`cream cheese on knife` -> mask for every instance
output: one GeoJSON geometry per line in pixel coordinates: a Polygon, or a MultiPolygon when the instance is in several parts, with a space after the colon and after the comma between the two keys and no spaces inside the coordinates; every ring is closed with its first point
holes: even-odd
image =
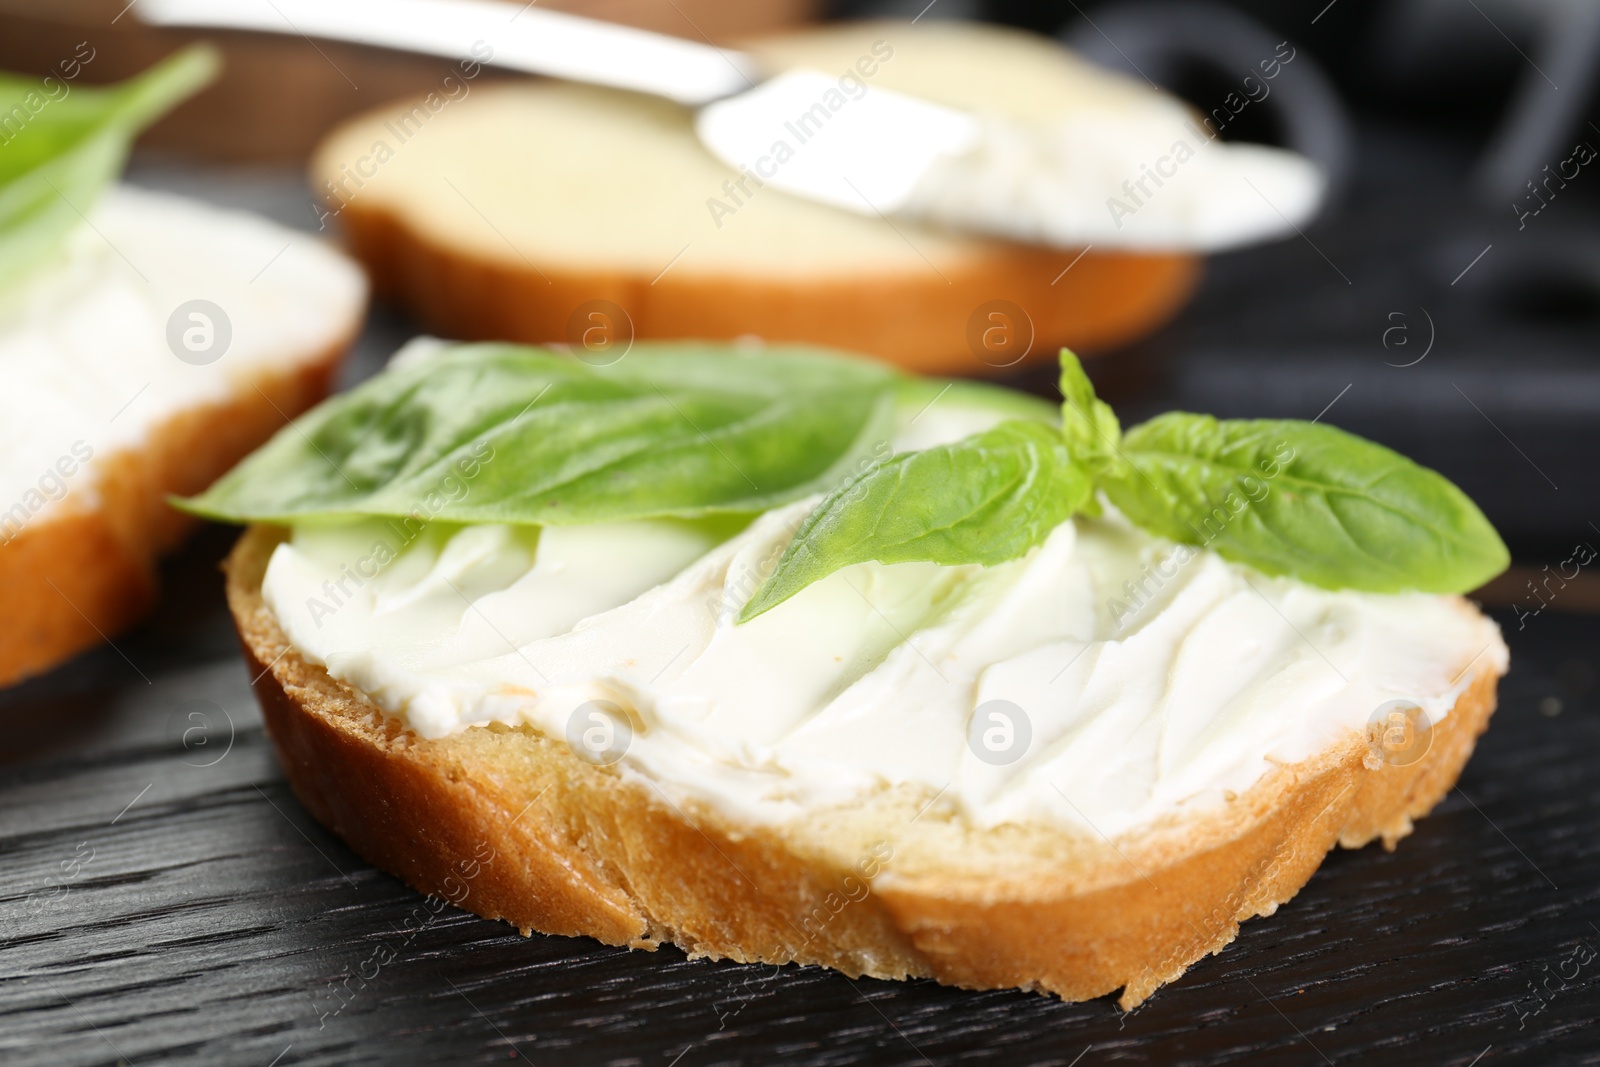
{"type": "Polygon", "coordinates": [[[1218,251],[1290,233],[1316,215],[1327,185],[1320,168],[1295,152],[1270,146],[1221,142],[1200,128],[1187,106],[1153,91],[1100,92],[1068,101],[1047,121],[968,112],[874,85],[852,99],[841,94],[836,78],[814,70],[793,70],[700,112],[695,129],[714,154],[753,181],[864,215],[895,215],[1027,242],[1069,247],[1218,251]]]}

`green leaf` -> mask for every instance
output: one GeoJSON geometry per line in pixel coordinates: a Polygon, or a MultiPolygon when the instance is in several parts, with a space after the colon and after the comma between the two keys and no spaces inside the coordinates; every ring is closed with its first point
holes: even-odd
{"type": "Polygon", "coordinates": [[[66,95],[52,95],[41,80],[0,73],[0,286],[13,286],[50,257],[90,211],[99,193],[120,175],[131,143],[141,130],[207,83],[218,69],[217,53],[199,44],[178,53],[143,74],[112,87],[96,88],[54,80],[66,95]]]}
{"type": "Polygon", "coordinates": [[[1091,491],[1090,477],[1070,456],[1056,429],[1040,422],[1009,420],[958,442],[890,457],[830,494],[805,520],[769,578],[741,611],[740,622],[748,621],[785,601],[812,583],[844,567],[865,561],[992,565],[1022,556],[1085,503],[1091,491]]]}
{"type": "Polygon", "coordinates": [[[1174,411],[1128,431],[1119,462],[1102,473],[1101,486],[1111,500],[1133,523],[1171,540],[1207,546],[1226,558],[1272,575],[1289,575],[1316,586],[1382,592],[1464,593],[1504,571],[1510,556],[1493,527],[1468,497],[1444,477],[1384,447],[1326,425],[1290,420],[1220,420],[1174,411]]]}
{"type": "Polygon", "coordinates": [[[1084,460],[1103,458],[1115,452],[1121,439],[1120,423],[1109,405],[1099,399],[1079,360],[1071,350],[1064,348],[1060,352],[1060,371],[1059,386],[1062,397],[1062,433],[1072,454],[1084,460]]]}
{"type": "Polygon", "coordinates": [[[700,344],[639,344],[615,366],[595,367],[549,350],[511,345],[464,345],[386,372],[302,416],[200,496],[179,503],[187,511],[225,521],[290,521],[312,515],[414,516],[459,523],[578,524],[634,518],[760,512],[836,485],[888,447],[895,416],[896,373],[876,363],[819,354],[816,349],[776,346],[748,358],[700,344]]]}

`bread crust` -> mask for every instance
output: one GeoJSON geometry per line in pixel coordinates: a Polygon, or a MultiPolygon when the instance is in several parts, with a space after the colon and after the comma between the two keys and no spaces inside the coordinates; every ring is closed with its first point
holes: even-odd
{"type": "Polygon", "coordinates": [[[650,948],[669,940],[693,955],[752,962],[821,964],[853,976],[926,977],[969,988],[1023,987],[1082,1001],[1122,989],[1120,1004],[1128,1011],[1195,961],[1228,945],[1243,919],[1271,913],[1300,889],[1336,842],[1356,848],[1380,836],[1389,848],[1451,788],[1494,709],[1498,676],[1490,669],[1476,675],[1433,735],[1431,749],[1413,765],[1369,765],[1368,738],[1355,734],[1301,764],[1279,767],[1225,808],[1110,841],[1062,833],[1058,859],[1015,874],[897,866],[894,836],[875,842],[856,862],[792,829],[736,825],[712,809],[681,806],[642,777],[588,764],[558,739],[496,725],[425,742],[292,648],[259,594],[266,563],[285,531],[265,526],[248,529],[226,563],[228,598],[267,724],[291,787],[313,815],[369,862],[485,918],[506,919],[521,930],[593,937],[608,944],[650,948]]]}
{"type": "Polygon", "coordinates": [[[132,624],[152,606],[156,595],[156,560],[177,545],[194,523],[166,503],[169,494],[188,495],[203,489],[284,424],[284,419],[302,412],[329,393],[340,357],[354,338],[355,317],[337,341],[289,370],[262,375],[226,400],[183,410],[153,429],[142,446],[95,458],[93,485],[78,488],[0,546],[0,602],[7,606],[7,625],[0,628],[0,686],[9,685],[46,670],[132,624]]]}
{"type": "MultiPolygon", "coordinates": [[[[749,334],[773,341],[807,342],[873,355],[920,373],[933,375],[993,373],[1005,368],[979,359],[967,336],[974,313],[987,302],[1004,300],[1024,310],[1034,335],[1026,360],[1053,359],[1062,345],[1091,353],[1121,346],[1158,329],[1182,307],[1198,283],[1201,262],[1196,255],[1090,251],[1082,253],[995,241],[973,243],[981,250],[937,270],[861,275],[845,271],[798,281],[789,277],[671,272],[654,279],[647,273],[585,271],[552,260],[492,259],[441,243],[409,223],[402,213],[354,199],[339,212],[349,248],[370,272],[376,292],[403,305],[436,334],[468,340],[507,340],[528,343],[568,343],[570,317],[586,301],[608,300],[627,312],[636,339],[735,339],[749,334]]],[[[330,176],[313,170],[314,185],[330,176]]]]}

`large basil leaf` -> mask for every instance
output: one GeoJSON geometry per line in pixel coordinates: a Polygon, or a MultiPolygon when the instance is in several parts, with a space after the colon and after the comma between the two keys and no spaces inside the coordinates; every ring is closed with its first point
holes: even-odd
{"type": "Polygon", "coordinates": [[[1121,462],[1102,472],[1100,484],[1110,499],[1136,525],[1173,540],[1207,546],[1225,557],[1273,575],[1290,575],[1313,585],[1388,593],[1407,591],[1456,594],[1472,590],[1505,569],[1510,556],[1493,527],[1468,497],[1444,477],[1384,447],[1329,426],[1292,420],[1220,420],[1174,411],[1131,429],[1124,438],[1121,462]]]}
{"type": "Polygon", "coordinates": [[[53,254],[65,236],[79,226],[101,190],[119,176],[132,141],[141,130],[208,82],[219,67],[215,50],[196,45],[173,56],[139,76],[109,88],[79,87],[55,78],[51,82],[0,73],[0,114],[7,119],[0,159],[0,287],[15,284],[53,254]]]}
{"type": "Polygon", "coordinates": [[[748,621],[788,599],[812,583],[844,567],[864,561],[991,565],[1017,558],[1042,541],[1086,502],[1092,489],[1089,475],[1070,455],[1057,428],[1037,422],[1010,420],[955,443],[892,456],[831,493],[808,517],[780,558],[773,573],[741,611],[740,622],[748,621]]]}
{"type": "Polygon", "coordinates": [[[883,366],[797,347],[772,347],[747,358],[699,344],[639,344],[615,366],[596,367],[548,350],[512,345],[464,345],[386,372],[317,408],[285,429],[206,492],[179,505],[194,513],[228,521],[287,521],[314,515],[416,516],[444,521],[573,524],[635,518],[761,511],[834,486],[884,448],[893,432],[896,374],[883,366]]]}

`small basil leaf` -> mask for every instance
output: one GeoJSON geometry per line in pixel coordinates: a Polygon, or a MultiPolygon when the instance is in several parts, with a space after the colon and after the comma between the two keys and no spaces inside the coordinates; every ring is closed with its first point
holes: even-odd
{"type": "Polygon", "coordinates": [[[190,512],[225,521],[288,521],[314,515],[374,515],[485,523],[574,524],[652,517],[759,512],[837,485],[893,434],[895,373],[876,364],[779,346],[751,358],[715,353],[704,346],[640,343],[615,367],[593,367],[547,350],[509,345],[460,345],[418,362],[392,369],[298,419],[200,496],[178,503],[190,512]]]}
{"type": "Polygon", "coordinates": [[[1019,557],[1038,544],[1085,503],[1092,489],[1088,473],[1073,461],[1055,428],[1039,422],[1010,420],[955,443],[891,456],[830,494],[805,520],[771,575],[741,611],[740,622],[747,621],[784,602],[810,584],[846,566],[865,561],[992,565],[1019,557]]]}
{"type": "Polygon", "coordinates": [[[1099,399],[1079,360],[1071,350],[1063,348],[1060,352],[1060,371],[1059,386],[1062,396],[1062,430],[1069,449],[1075,457],[1087,460],[1093,457],[1103,457],[1115,451],[1121,439],[1120,423],[1109,405],[1099,399]]]}
{"type": "Polygon", "coordinates": [[[98,194],[119,176],[132,141],[140,131],[207,83],[219,67],[216,50],[199,44],[182,51],[140,75],[112,87],[69,87],[64,95],[51,96],[39,80],[0,73],[0,114],[8,117],[0,163],[0,286],[14,285],[55,252],[67,235],[80,226],[98,194]],[[17,116],[24,116],[20,127],[14,126],[17,116]]]}
{"type": "Polygon", "coordinates": [[[1493,527],[1468,497],[1444,477],[1384,447],[1329,426],[1292,420],[1222,420],[1174,411],[1131,429],[1123,440],[1122,461],[1102,472],[1100,484],[1112,502],[1135,524],[1171,540],[1208,546],[1222,556],[1272,575],[1289,575],[1316,586],[1382,592],[1464,593],[1505,570],[1510,556],[1493,527]]]}

